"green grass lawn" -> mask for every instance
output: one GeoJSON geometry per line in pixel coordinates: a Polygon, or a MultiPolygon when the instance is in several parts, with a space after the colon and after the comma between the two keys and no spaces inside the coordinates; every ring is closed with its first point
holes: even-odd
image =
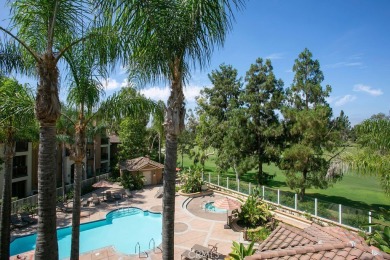
{"type": "MultiPolygon", "coordinates": [[[[386,196],[381,188],[377,178],[370,176],[363,176],[351,173],[343,176],[342,180],[336,183],[331,187],[325,190],[317,189],[307,189],[307,195],[321,200],[352,207],[360,209],[375,210],[381,207],[389,209],[390,207],[390,197],[386,196]]],[[[275,178],[267,185],[271,188],[278,189],[285,191],[290,191],[285,182],[285,175],[279,168],[272,164],[270,165],[264,165],[264,171],[270,174],[276,174],[275,178]]],[[[205,174],[216,174],[215,156],[211,156],[205,163],[205,174]]],[[[256,174],[254,170],[240,177],[242,181],[256,183],[256,174]]],[[[223,178],[235,179],[235,174],[231,169],[225,173],[221,173],[220,177],[223,178]]],[[[193,161],[187,157],[189,156],[184,156],[183,164],[185,168],[193,165],[193,161]]],[[[181,156],[178,157],[178,166],[182,167],[181,156]]]]}

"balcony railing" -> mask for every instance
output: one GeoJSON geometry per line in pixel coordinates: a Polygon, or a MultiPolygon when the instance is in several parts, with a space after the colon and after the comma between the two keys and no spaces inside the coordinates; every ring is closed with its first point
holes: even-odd
{"type": "Polygon", "coordinates": [[[108,153],[102,153],[101,156],[101,161],[103,161],[108,160],[109,156],[108,158],[108,153]]]}
{"type": "Polygon", "coordinates": [[[28,142],[16,142],[15,149],[16,152],[27,152],[28,150],[28,142]]]}
{"type": "Polygon", "coordinates": [[[101,145],[105,145],[109,143],[109,138],[104,137],[106,138],[101,138],[101,145]]]}
{"type": "Polygon", "coordinates": [[[13,173],[12,177],[13,179],[27,176],[28,175],[27,166],[17,166],[13,167],[13,173]]]}

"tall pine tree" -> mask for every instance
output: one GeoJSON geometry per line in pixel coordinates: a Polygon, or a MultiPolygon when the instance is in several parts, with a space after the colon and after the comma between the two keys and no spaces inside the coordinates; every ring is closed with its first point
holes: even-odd
{"type": "Polygon", "coordinates": [[[255,64],[252,64],[249,70],[246,74],[245,81],[247,82],[245,90],[241,95],[241,99],[244,103],[245,114],[247,121],[247,126],[250,137],[247,144],[249,154],[252,158],[250,168],[255,168],[258,170],[257,175],[257,180],[260,185],[264,185],[271,177],[271,175],[263,171],[263,163],[277,162],[280,155],[280,149],[282,137],[282,128],[276,111],[280,111],[284,97],[283,84],[282,80],[277,80],[273,72],[273,68],[270,60],[266,60],[264,64],[262,59],[258,58],[255,64]]]}
{"type": "Polygon", "coordinates": [[[339,175],[327,174],[334,157],[330,155],[335,153],[341,142],[340,127],[335,127],[339,119],[332,120],[332,110],[326,100],[332,88],[328,85],[324,88],[320,85],[325,78],[320,68],[319,60],[312,60],[312,53],[306,48],[295,61],[293,68],[295,74],[292,86],[287,91],[287,102],[286,106],[282,111],[287,135],[286,148],[283,153],[280,164],[281,169],[285,170],[289,187],[299,192],[301,200],[303,199],[306,189],[312,187],[324,189],[339,175]],[[328,178],[331,175],[333,179],[328,178]]]}

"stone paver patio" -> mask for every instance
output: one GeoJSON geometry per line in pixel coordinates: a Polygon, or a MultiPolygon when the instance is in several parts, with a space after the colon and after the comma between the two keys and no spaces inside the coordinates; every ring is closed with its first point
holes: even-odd
{"type": "MultiPolygon", "coordinates": [[[[181,254],[186,250],[190,250],[194,244],[200,244],[206,246],[209,244],[217,244],[220,255],[219,259],[223,259],[231,250],[232,241],[236,241],[243,242],[242,233],[234,231],[230,229],[223,229],[226,222],[226,214],[222,213],[205,212],[201,207],[205,202],[213,201],[222,197],[217,195],[195,198],[188,203],[189,198],[177,194],[175,208],[175,259],[181,259],[181,254]],[[183,209],[183,203],[188,206],[183,209]]],[[[148,187],[140,191],[134,192],[133,198],[123,198],[116,203],[114,202],[109,203],[103,202],[93,207],[82,207],[81,222],[82,223],[103,219],[109,211],[119,208],[132,206],[155,212],[161,212],[162,208],[162,199],[154,198],[160,186],[148,187]]],[[[129,255],[123,254],[110,247],[105,247],[80,255],[80,259],[84,260],[111,259],[139,259],[138,255],[129,255]]],[[[57,212],[57,227],[70,226],[72,213],[57,212]]],[[[35,231],[36,227],[30,225],[30,228],[21,230],[14,230],[13,237],[30,233],[35,231]]],[[[162,259],[161,252],[157,248],[155,252],[149,251],[147,259],[162,259]]],[[[33,251],[19,255],[23,257],[26,256],[26,259],[33,259],[33,251]]],[[[108,190],[108,188],[103,188],[96,191],[99,197],[102,197],[104,191],[108,190]]],[[[123,190],[119,188],[110,188],[111,191],[122,194],[123,190]]],[[[92,195],[85,195],[85,200],[92,195]]],[[[17,259],[15,255],[10,259],[17,259]]]]}

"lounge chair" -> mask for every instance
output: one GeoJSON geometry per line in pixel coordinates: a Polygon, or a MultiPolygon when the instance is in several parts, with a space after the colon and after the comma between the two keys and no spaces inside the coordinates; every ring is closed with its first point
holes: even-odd
{"type": "Polygon", "coordinates": [[[35,218],[33,218],[27,213],[24,212],[20,214],[21,216],[21,220],[29,224],[35,224],[37,223],[37,219],[35,218]]]}
{"type": "Polygon", "coordinates": [[[205,259],[205,257],[204,256],[197,253],[193,251],[187,250],[186,250],[181,254],[181,258],[182,260],[185,259],[191,259],[189,260],[196,259],[205,259]]]}
{"type": "Polygon", "coordinates": [[[162,198],[163,196],[163,187],[160,187],[157,192],[155,196],[155,198],[162,198]]]}
{"type": "Polygon", "coordinates": [[[12,214],[11,217],[11,225],[16,228],[22,228],[28,225],[28,223],[21,220],[17,214],[12,214]]]}
{"type": "Polygon", "coordinates": [[[206,258],[206,259],[211,258],[214,256],[218,255],[217,250],[217,244],[213,245],[210,245],[209,243],[208,247],[203,246],[198,244],[195,244],[191,249],[191,251],[195,252],[200,256],[202,256],[206,258]]]}
{"type": "Polygon", "coordinates": [[[96,193],[92,193],[92,202],[95,206],[96,205],[100,204],[100,200],[96,193]]]}
{"type": "Polygon", "coordinates": [[[133,198],[133,196],[132,192],[128,189],[126,189],[125,192],[128,198],[133,198]]]}

